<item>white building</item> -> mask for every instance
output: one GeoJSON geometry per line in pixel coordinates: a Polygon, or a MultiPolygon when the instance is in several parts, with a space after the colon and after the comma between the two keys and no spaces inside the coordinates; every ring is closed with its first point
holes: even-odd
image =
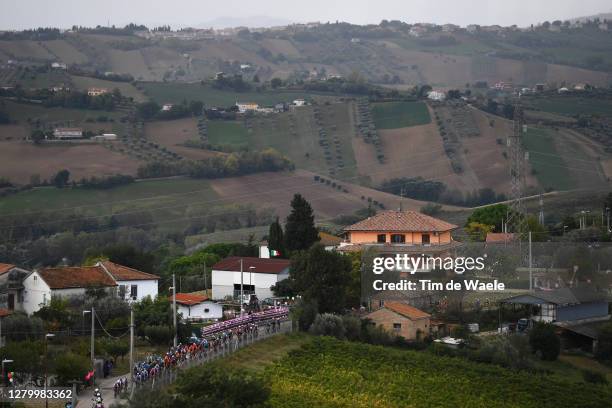
{"type": "MultiPolygon", "coordinates": [[[[220,320],[223,316],[223,308],[220,304],[210,301],[207,296],[194,293],[176,293],[177,312],[181,314],[183,319],[188,320],[220,320]]],[[[168,299],[172,302],[173,299],[171,295],[168,299]]]]}
{"type": "Polygon", "coordinates": [[[126,300],[133,301],[139,301],[148,296],[152,299],[156,298],[158,294],[158,286],[159,276],[147,273],[108,261],[104,261],[96,264],[96,266],[103,268],[115,281],[118,285],[118,295],[126,300]]]}
{"type": "Polygon", "coordinates": [[[285,259],[266,259],[250,257],[229,257],[212,266],[212,295],[214,299],[236,298],[240,296],[241,284],[242,283],[244,295],[255,294],[260,300],[274,296],[270,288],[278,282],[285,279],[289,276],[290,261],[285,259]]]}
{"type": "Polygon", "coordinates": [[[167,103],[165,105],[164,103],[161,110],[164,111],[169,111],[173,108],[173,104],[167,103]]]}
{"type": "Polygon", "coordinates": [[[236,102],[236,105],[240,113],[245,113],[249,111],[256,111],[259,109],[259,105],[257,103],[249,102],[244,102],[246,103],[240,102],[236,102]]]}
{"type": "Polygon", "coordinates": [[[108,90],[104,88],[89,88],[88,91],[88,95],[91,96],[99,96],[108,93],[108,90]]]}
{"type": "Polygon", "coordinates": [[[30,315],[49,303],[53,296],[66,297],[84,295],[89,288],[102,288],[111,293],[117,294],[127,300],[140,300],[147,296],[156,297],[158,292],[158,283],[159,277],[107,261],[97,263],[95,266],[79,267],[68,267],[46,268],[32,272],[25,277],[22,285],[23,311],[30,315]]]}
{"type": "Polygon", "coordinates": [[[23,310],[29,315],[37,311],[42,307],[49,304],[52,296],[66,297],[86,294],[87,288],[94,287],[114,291],[118,285],[113,278],[101,268],[95,266],[90,267],[69,267],[47,268],[30,273],[23,281],[23,310]]]}
{"type": "Polygon", "coordinates": [[[293,105],[299,107],[307,105],[304,99],[297,99],[292,102],[293,105]]]}
{"type": "Polygon", "coordinates": [[[430,100],[439,101],[444,101],[446,98],[446,96],[444,92],[436,91],[431,91],[428,93],[428,97],[430,100]]]}
{"type": "Polygon", "coordinates": [[[75,139],[82,138],[83,136],[83,129],[79,128],[56,128],[53,133],[54,137],[57,139],[75,139]]]}
{"type": "Polygon", "coordinates": [[[67,65],[64,63],[57,62],[53,62],[51,65],[51,68],[56,69],[60,69],[65,70],[67,69],[67,65]]]}
{"type": "Polygon", "coordinates": [[[113,141],[118,139],[118,137],[116,134],[112,133],[105,133],[101,135],[92,136],[92,140],[99,141],[113,141]]]}

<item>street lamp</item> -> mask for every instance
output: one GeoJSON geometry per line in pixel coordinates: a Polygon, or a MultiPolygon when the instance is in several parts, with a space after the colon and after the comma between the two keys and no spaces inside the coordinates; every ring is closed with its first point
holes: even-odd
{"type": "MultiPolygon", "coordinates": [[[[93,304],[91,310],[83,310],[82,313],[84,317],[87,313],[91,313],[91,324],[90,355],[92,369],[95,373],[95,310],[93,304]]],[[[94,376],[94,385],[95,383],[95,374],[94,376]]]]}
{"type": "Polygon", "coordinates": [[[178,331],[177,327],[176,298],[176,287],[175,274],[173,274],[172,277],[173,281],[173,285],[168,289],[172,290],[173,294],[172,298],[173,312],[174,335],[173,343],[174,347],[177,347],[177,341],[178,343],[177,335],[178,331]]]}
{"type": "Polygon", "coordinates": [[[5,368],[4,370],[5,364],[12,363],[15,361],[13,360],[7,359],[3,359],[1,363],[1,367],[2,381],[3,385],[5,381],[5,368]]]}
{"type": "Polygon", "coordinates": [[[44,368],[45,366],[44,386],[45,394],[45,408],[48,408],[47,388],[48,386],[48,338],[52,338],[56,335],[52,333],[47,333],[45,336],[44,347],[44,351],[45,363],[44,368]]]}

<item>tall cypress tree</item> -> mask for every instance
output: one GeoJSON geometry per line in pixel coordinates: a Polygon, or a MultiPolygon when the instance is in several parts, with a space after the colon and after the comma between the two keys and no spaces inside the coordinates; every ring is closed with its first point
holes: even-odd
{"type": "Polygon", "coordinates": [[[285,246],[288,251],[305,250],[310,248],[315,242],[319,241],[318,231],[314,223],[314,216],[312,208],[308,202],[299,194],[295,194],[291,202],[292,209],[290,214],[287,218],[285,229],[285,246]]]}
{"type": "Polygon", "coordinates": [[[281,255],[272,256],[270,257],[275,257],[286,258],[287,255],[285,250],[285,246],[283,230],[278,218],[271,224],[269,228],[268,241],[268,249],[271,251],[277,251],[281,255]]]}

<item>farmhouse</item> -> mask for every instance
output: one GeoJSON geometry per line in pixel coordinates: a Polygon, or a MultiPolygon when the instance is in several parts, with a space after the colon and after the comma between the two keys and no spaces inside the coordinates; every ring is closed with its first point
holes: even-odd
{"type": "Polygon", "coordinates": [[[414,211],[387,210],[345,228],[347,241],[344,245],[364,244],[369,245],[385,245],[389,244],[431,246],[443,245],[452,243],[451,233],[457,226],[421,213],[414,211]]]}
{"type": "Polygon", "coordinates": [[[236,102],[236,105],[240,113],[245,113],[249,111],[256,111],[259,109],[259,105],[257,103],[249,102],[243,102],[245,103],[240,102],[236,102]]]}
{"type": "Polygon", "coordinates": [[[431,326],[431,315],[405,303],[393,301],[387,301],[381,308],[364,316],[365,319],[369,319],[371,324],[382,327],[389,332],[402,337],[408,340],[420,340],[429,335],[431,326]]]}
{"type": "MultiPolygon", "coordinates": [[[[176,293],[177,312],[182,315],[183,319],[190,320],[217,320],[222,318],[223,314],[223,306],[209,300],[208,296],[194,293],[176,293]]],[[[169,295],[169,301],[173,302],[173,297],[169,295]]]]}
{"type": "Polygon", "coordinates": [[[46,268],[28,273],[22,280],[21,297],[23,301],[22,310],[28,314],[34,313],[43,306],[47,305],[53,296],[66,297],[84,295],[90,288],[102,289],[112,294],[116,294],[124,299],[132,301],[140,300],[147,296],[156,297],[158,292],[158,283],[159,277],[104,260],[93,266],[46,268]]]}
{"type": "Polygon", "coordinates": [[[99,96],[108,93],[108,90],[104,88],[89,88],[88,91],[88,95],[91,96],[99,96]]]}
{"type": "Polygon", "coordinates": [[[139,301],[148,296],[154,299],[158,293],[158,286],[159,276],[147,273],[108,261],[103,261],[96,264],[97,267],[101,268],[111,276],[118,285],[118,296],[124,300],[135,301],[139,301]]]}
{"type": "Polygon", "coordinates": [[[427,96],[428,96],[428,99],[436,101],[444,101],[446,98],[446,96],[444,92],[436,91],[430,91],[427,96]]]}
{"type": "Polygon", "coordinates": [[[81,128],[56,128],[53,133],[53,136],[57,139],[63,140],[68,139],[75,139],[82,138],[83,136],[83,129],[81,128]]]}
{"type": "Polygon", "coordinates": [[[225,259],[212,266],[212,294],[214,299],[236,298],[240,298],[241,282],[242,282],[244,295],[255,294],[259,299],[263,299],[274,296],[270,288],[278,282],[287,278],[289,274],[290,261],[285,259],[267,259],[251,257],[239,257],[233,256],[225,259]]]}
{"type": "Polygon", "coordinates": [[[53,296],[66,297],[81,295],[85,294],[88,288],[101,288],[108,291],[115,291],[117,284],[113,278],[101,268],[94,266],[89,267],[68,267],[46,268],[39,271],[34,271],[27,276],[23,282],[23,310],[29,315],[37,311],[42,307],[48,305],[53,296]]]}
{"type": "MultiPolygon", "coordinates": [[[[451,233],[457,226],[415,211],[406,211],[388,210],[345,228],[345,241],[340,244],[338,251],[343,252],[352,252],[361,250],[366,247],[374,249],[385,256],[394,256],[398,254],[408,254],[409,258],[437,256],[447,256],[461,244],[452,240],[451,233]]],[[[427,272],[431,270],[424,266],[414,271],[407,269],[399,272],[427,272]]]]}

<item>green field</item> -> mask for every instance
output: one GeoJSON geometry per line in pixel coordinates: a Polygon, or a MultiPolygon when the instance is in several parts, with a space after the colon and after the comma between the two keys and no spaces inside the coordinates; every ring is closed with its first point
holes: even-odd
{"type": "Polygon", "coordinates": [[[184,100],[201,100],[208,106],[229,106],[234,105],[237,101],[244,102],[253,102],[263,105],[268,106],[283,102],[287,103],[299,98],[306,99],[312,98],[314,94],[301,91],[250,92],[238,92],[215,89],[209,86],[196,83],[188,84],[184,83],[144,82],[139,84],[144,90],[146,95],[158,103],[180,103],[184,100]]]}
{"type": "Polygon", "coordinates": [[[537,98],[529,101],[530,105],[542,111],[568,116],[583,115],[598,115],[606,117],[612,117],[612,100],[608,99],[594,98],[588,98],[576,96],[559,96],[557,97],[537,98]]]}
{"type": "Polygon", "coordinates": [[[207,121],[208,135],[208,140],[213,145],[230,145],[236,147],[241,147],[248,146],[248,135],[247,130],[241,122],[233,121],[207,121]]]}
{"type": "Polygon", "coordinates": [[[385,103],[375,103],[372,108],[373,117],[375,124],[378,129],[392,129],[429,124],[431,120],[427,106],[422,102],[389,102],[385,103]]]}
{"type": "Polygon", "coordinates": [[[319,127],[314,116],[314,107],[308,106],[295,109],[293,112],[267,116],[260,116],[252,119],[253,131],[249,136],[250,140],[249,145],[256,149],[271,147],[282,153],[291,159],[297,168],[302,168],[321,174],[327,174],[332,167],[335,172],[334,177],[340,179],[349,179],[356,175],[356,163],[352,143],[354,135],[354,130],[351,125],[350,111],[351,105],[346,103],[331,103],[333,104],[319,106],[321,128],[326,132],[332,161],[328,163],[325,158],[325,149],[319,145],[319,127]],[[338,140],[337,146],[333,140],[338,140]]]}
{"type": "Polygon", "coordinates": [[[544,189],[561,190],[567,190],[574,187],[574,183],[572,179],[566,163],[561,156],[559,157],[552,130],[529,127],[527,132],[523,137],[523,145],[526,151],[529,152],[529,161],[539,183],[544,189]]]}
{"type": "Polygon", "coordinates": [[[160,221],[182,216],[197,207],[205,208],[219,204],[217,196],[207,181],[191,179],[169,179],[167,180],[153,180],[138,182],[106,190],[79,189],[58,189],[53,187],[39,188],[9,196],[0,199],[0,215],[27,213],[41,211],[50,213],[62,209],[66,212],[104,217],[120,212],[146,210],[151,211],[154,219],[160,221]]]}
{"type": "Polygon", "coordinates": [[[356,343],[343,342],[327,338],[318,338],[292,352],[279,363],[267,369],[272,390],[271,401],[272,407],[310,407],[314,406],[341,407],[519,407],[557,408],[568,407],[596,408],[608,405],[612,397],[612,388],[570,381],[561,376],[536,374],[511,370],[488,364],[475,363],[461,358],[440,357],[425,352],[405,351],[356,343]]]}

